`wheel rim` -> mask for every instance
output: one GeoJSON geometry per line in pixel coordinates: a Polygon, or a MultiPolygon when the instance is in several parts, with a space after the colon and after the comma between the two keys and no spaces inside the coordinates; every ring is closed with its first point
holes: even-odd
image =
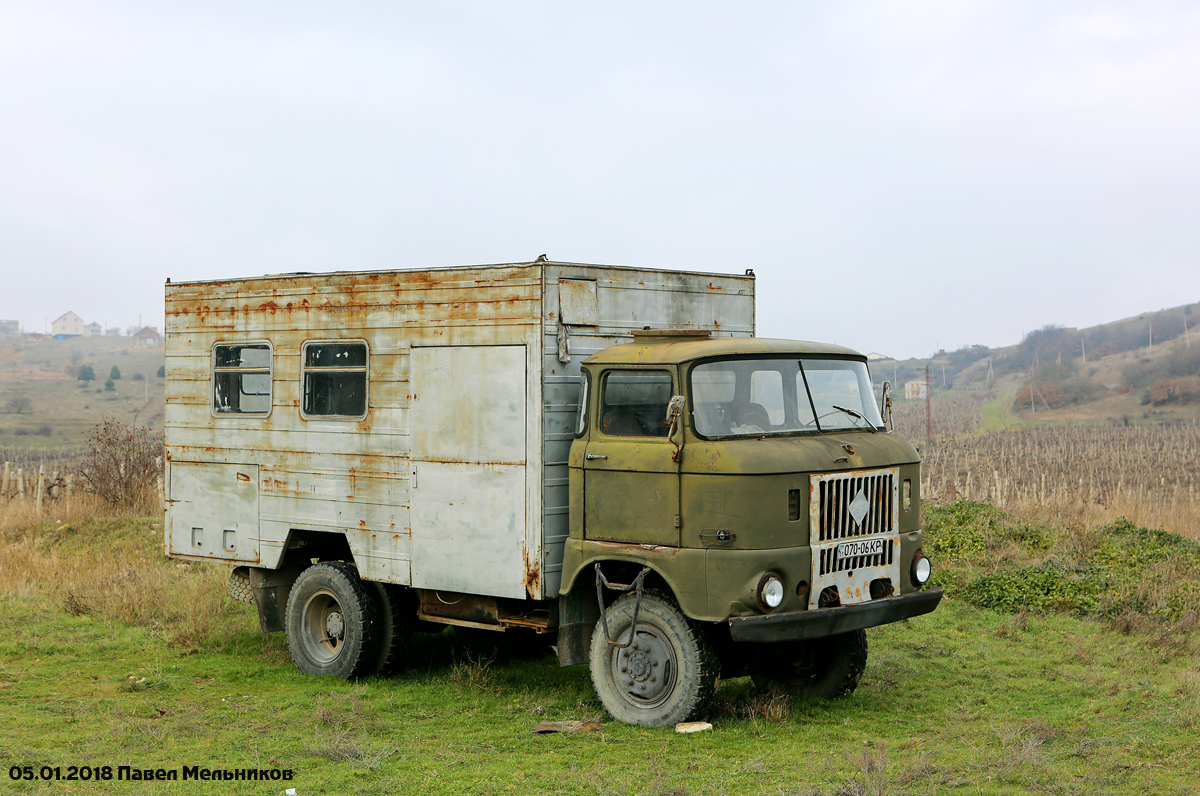
{"type": "Polygon", "coordinates": [[[345,636],[346,630],[343,610],[335,596],[330,591],[320,591],[309,596],[303,608],[303,620],[301,635],[306,654],[317,663],[322,665],[331,663],[339,657],[345,645],[345,636]]]}
{"type": "MultiPolygon", "coordinates": [[[[674,646],[662,631],[651,625],[639,623],[636,633],[631,643],[625,648],[612,647],[610,666],[610,675],[617,691],[626,702],[635,707],[649,709],[658,707],[669,698],[675,685],[677,666],[674,646]]],[[[627,629],[618,639],[619,644],[630,640],[627,629]]]]}

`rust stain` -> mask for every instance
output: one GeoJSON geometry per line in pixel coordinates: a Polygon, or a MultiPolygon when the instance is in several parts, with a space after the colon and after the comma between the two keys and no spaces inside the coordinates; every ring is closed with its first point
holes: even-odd
{"type": "Polygon", "coordinates": [[[510,461],[500,461],[496,460],[480,461],[467,459],[456,457],[421,457],[412,459],[412,461],[417,462],[445,464],[456,464],[478,466],[507,466],[522,467],[527,464],[524,460],[514,462],[510,461]]]}
{"type": "Polygon", "coordinates": [[[251,480],[249,475],[244,473],[238,472],[237,475],[237,481],[248,482],[251,480]]]}
{"type": "Polygon", "coordinates": [[[715,285],[711,282],[706,286],[711,290],[722,290],[724,286],[715,285]]]}
{"type": "Polygon", "coordinates": [[[528,555],[527,546],[523,541],[522,546],[522,558],[524,570],[524,575],[523,582],[528,595],[532,598],[536,598],[540,591],[540,569],[537,562],[531,562],[528,555]]]}

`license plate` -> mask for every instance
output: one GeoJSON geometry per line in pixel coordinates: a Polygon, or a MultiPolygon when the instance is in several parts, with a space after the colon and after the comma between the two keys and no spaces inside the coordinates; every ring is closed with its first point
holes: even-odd
{"type": "Polygon", "coordinates": [[[849,542],[838,545],[837,552],[837,556],[838,560],[862,556],[878,555],[884,551],[885,540],[877,538],[876,539],[864,540],[849,542]]]}

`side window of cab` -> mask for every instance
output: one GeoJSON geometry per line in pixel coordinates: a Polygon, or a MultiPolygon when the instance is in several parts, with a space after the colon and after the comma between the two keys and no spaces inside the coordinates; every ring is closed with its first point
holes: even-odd
{"type": "Polygon", "coordinates": [[[637,436],[666,437],[669,429],[665,419],[669,402],[674,392],[673,378],[668,370],[611,370],[603,375],[601,390],[598,423],[599,429],[603,434],[611,436],[637,436]]]}

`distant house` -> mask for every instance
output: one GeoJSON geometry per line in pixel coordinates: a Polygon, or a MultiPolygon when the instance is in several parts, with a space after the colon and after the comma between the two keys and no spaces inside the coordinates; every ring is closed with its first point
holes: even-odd
{"type": "Polygon", "coordinates": [[[90,334],[90,331],[79,316],[72,312],[67,312],[51,323],[51,336],[60,340],[72,337],[90,334]]]}
{"type": "Polygon", "coordinates": [[[121,330],[117,327],[110,327],[105,330],[105,336],[113,337],[120,336],[121,330]]]}
{"type": "Polygon", "coordinates": [[[134,335],[136,347],[143,348],[161,348],[163,345],[163,339],[156,327],[147,326],[143,328],[134,335]]]}
{"type": "Polygon", "coordinates": [[[15,336],[20,334],[20,324],[18,320],[0,320],[0,335],[11,335],[15,336]]]}
{"type": "Polygon", "coordinates": [[[103,327],[98,323],[94,322],[86,325],[87,335],[91,337],[99,337],[103,335],[103,327]]]}

